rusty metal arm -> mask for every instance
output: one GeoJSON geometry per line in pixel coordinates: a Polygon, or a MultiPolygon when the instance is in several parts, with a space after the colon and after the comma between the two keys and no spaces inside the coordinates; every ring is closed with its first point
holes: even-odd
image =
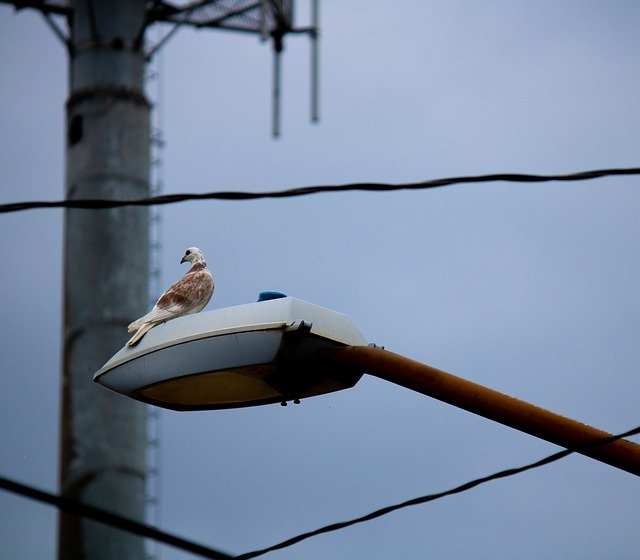
{"type": "Polygon", "coordinates": [[[608,438],[611,434],[456,376],[446,372],[377,347],[347,346],[326,351],[323,358],[333,363],[356,368],[369,374],[434,398],[561,446],[636,475],[640,476],[640,445],[624,439],[620,439],[598,446],[588,446],[594,442],[608,438]]]}

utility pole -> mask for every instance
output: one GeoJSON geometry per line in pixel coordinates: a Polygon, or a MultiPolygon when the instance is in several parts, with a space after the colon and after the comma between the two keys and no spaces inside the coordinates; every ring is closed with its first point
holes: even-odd
{"type": "MultiPolygon", "coordinates": [[[[21,9],[37,9],[67,49],[69,57],[69,95],[66,108],[66,198],[71,199],[141,199],[150,195],[150,105],[143,91],[145,64],[183,26],[249,33],[274,43],[274,67],[279,68],[274,85],[274,137],[279,134],[280,55],[285,34],[307,34],[312,40],[312,88],[317,87],[317,0],[312,0],[312,26],[296,28],[293,24],[294,0],[195,0],[183,2],[147,0],[0,0],[21,9]],[[154,24],[170,27],[155,45],[145,46],[145,30],[154,24]]],[[[147,312],[149,268],[149,212],[147,206],[97,210],[67,209],[65,216],[61,424],[59,485],[61,496],[113,512],[138,522],[144,522],[146,499],[146,434],[147,414],[145,405],[105,390],[92,382],[92,375],[126,340],[126,324],[147,312]]],[[[144,540],[123,531],[62,512],[59,517],[58,559],[63,560],[141,560],[145,557],[144,540]]],[[[312,120],[318,119],[317,92],[312,89],[312,120]]]]}
{"type": "MultiPolygon", "coordinates": [[[[65,223],[63,346],[60,481],[61,495],[143,523],[145,510],[146,407],[93,385],[90,372],[124,342],[128,322],[146,311],[148,299],[149,228],[148,207],[101,210],[67,209],[65,223]]],[[[68,199],[143,198],[149,196],[149,104],[143,92],[145,62],[141,34],[145,24],[145,0],[76,0],[69,30],[70,76],[69,97],[67,103],[66,194],[68,199]]],[[[58,559],[63,560],[138,560],[144,558],[144,539],[116,529],[64,513],[59,516],[58,559]]]]}

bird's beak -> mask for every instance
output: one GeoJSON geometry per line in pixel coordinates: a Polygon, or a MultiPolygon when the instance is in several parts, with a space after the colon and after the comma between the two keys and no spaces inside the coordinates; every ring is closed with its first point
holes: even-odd
{"type": "Polygon", "coordinates": [[[181,264],[187,261],[186,256],[183,256],[180,262],[180,264],[181,264]]]}

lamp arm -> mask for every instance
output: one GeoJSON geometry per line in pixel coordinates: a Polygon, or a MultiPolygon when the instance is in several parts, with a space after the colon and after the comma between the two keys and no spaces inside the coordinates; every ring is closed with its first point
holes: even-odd
{"type": "Polygon", "coordinates": [[[442,401],[561,446],[636,475],[640,477],[640,445],[626,439],[616,439],[608,443],[595,444],[593,443],[613,437],[608,433],[518,399],[378,347],[362,346],[347,346],[323,351],[323,359],[337,364],[360,368],[369,374],[442,401]]]}

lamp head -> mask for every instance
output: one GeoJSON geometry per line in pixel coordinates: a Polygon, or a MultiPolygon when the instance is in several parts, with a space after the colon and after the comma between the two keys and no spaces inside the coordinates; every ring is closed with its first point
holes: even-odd
{"type": "Polygon", "coordinates": [[[94,381],[117,392],[150,404],[176,410],[203,410],[233,408],[283,402],[327,393],[353,387],[364,373],[345,368],[323,368],[321,354],[324,349],[347,345],[363,345],[367,343],[352,321],[345,315],[280,294],[254,303],[181,317],[152,329],[136,347],[123,347],[94,376],[94,381]]]}

